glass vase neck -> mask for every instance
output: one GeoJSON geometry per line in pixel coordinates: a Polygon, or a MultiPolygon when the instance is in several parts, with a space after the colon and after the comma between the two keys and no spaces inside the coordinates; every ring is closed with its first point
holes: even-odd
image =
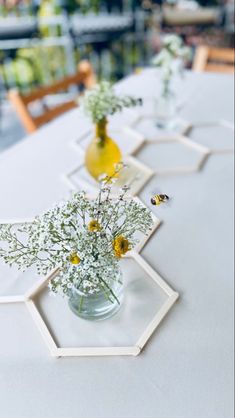
{"type": "Polygon", "coordinates": [[[165,81],[163,84],[162,93],[162,97],[167,97],[171,95],[170,82],[171,81],[165,81]]]}
{"type": "Polygon", "coordinates": [[[97,121],[96,128],[96,137],[103,141],[106,139],[107,135],[107,126],[108,122],[106,118],[105,118],[98,122],[97,121]]]}

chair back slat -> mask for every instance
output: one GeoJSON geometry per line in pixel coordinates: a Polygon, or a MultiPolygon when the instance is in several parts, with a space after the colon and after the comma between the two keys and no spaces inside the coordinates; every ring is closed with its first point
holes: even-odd
{"type": "Polygon", "coordinates": [[[212,61],[218,61],[218,62],[234,64],[235,60],[234,50],[230,48],[210,48],[209,51],[209,60],[212,61]]]}
{"type": "Polygon", "coordinates": [[[51,94],[55,94],[68,89],[69,86],[83,83],[84,77],[82,74],[78,73],[78,74],[73,75],[65,78],[64,79],[54,83],[53,85],[41,87],[41,88],[36,90],[29,94],[24,96],[23,100],[26,106],[27,105],[33,102],[41,99],[51,94]]]}
{"type": "Polygon", "coordinates": [[[215,72],[222,73],[233,74],[234,72],[234,67],[231,65],[226,65],[210,63],[206,65],[205,70],[207,72],[215,72]]]}
{"type": "Polygon", "coordinates": [[[55,118],[70,110],[71,110],[77,107],[77,104],[73,101],[71,101],[55,107],[49,110],[45,113],[44,114],[34,118],[34,121],[37,126],[38,127],[39,127],[49,122],[55,118]]]}
{"type": "Polygon", "coordinates": [[[52,108],[48,107],[44,100],[47,96],[59,93],[59,92],[68,90],[71,85],[81,85],[85,88],[92,88],[96,82],[96,77],[91,65],[88,61],[82,61],[78,66],[78,70],[76,74],[67,76],[63,79],[56,82],[49,86],[45,86],[38,89],[29,94],[23,96],[16,90],[12,90],[8,93],[8,97],[19,117],[27,132],[31,134],[44,124],[50,121],[77,106],[76,100],[71,100],[59,105],[56,105],[52,108]],[[33,116],[30,111],[30,105],[34,102],[40,101],[44,112],[38,116],[33,116]]]}
{"type": "Polygon", "coordinates": [[[203,72],[201,71],[211,72],[230,73],[234,73],[235,57],[233,49],[227,48],[218,48],[203,46],[199,46],[196,51],[193,66],[193,70],[196,71],[203,72]]]}

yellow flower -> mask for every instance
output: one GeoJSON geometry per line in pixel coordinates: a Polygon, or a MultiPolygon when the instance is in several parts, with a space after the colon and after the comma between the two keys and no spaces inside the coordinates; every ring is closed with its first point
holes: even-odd
{"type": "Polygon", "coordinates": [[[126,238],[122,236],[118,236],[118,237],[114,239],[113,244],[114,254],[115,252],[116,257],[120,258],[127,253],[130,249],[130,243],[126,238]]]}
{"type": "Polygon", "coordinates": [[[72,253],[69,258],[70,262],[74,265],[76,265],[80,264],[81,260],[77,253],[72,253]]]}
{"type": "Polygon", "coordinates": [[[88,230],[92,232],[99,232],[101,230],[101,226],[98,221],[94,220],[93,220],[89,223],[88,228],[88,230]]]}

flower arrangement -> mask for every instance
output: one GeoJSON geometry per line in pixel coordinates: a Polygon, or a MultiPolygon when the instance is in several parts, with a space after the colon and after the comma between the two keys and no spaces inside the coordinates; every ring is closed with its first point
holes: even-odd
{"type": "Polygon", "coordinates": [[[190,59],[191,55],[191,49],[184,45],[182,38],[176,35],[166,35],[163,40],[163,45],[160,53],[155,56],[152,61],[153,65],[162,69],[163,90],[163,94],[167,95],[170,91],[170,86],[171,80],[176,69],[181,73],[185,62],[190,59]]]}
{"type": "Polygon", "coordinates": [[[128,108],[137,106],[142,104],[142,99],[136,98],[129,96],[118,96],[115,92],[112,84],[107,81],[103,81],[91,89],[86,91],[82,103],[84,111],[91,119],[94,124],[97,124],[101,121],[106,120],[109,115],[113,115],[118,112],[122,111],[124,108],[128,108]]]}
{"type": "Polygon", "coordinates": [[[116,94],[113,86],[108,81],[103,81],[90,90],[87,90],[82,100],[82,107],[85,113],[95,125],[95,134],[92,141],[87,148],[85,158],[85,163],[87,170],[92,177],[96,180],[104,173],[110,176],[114,175],[115,165],[120,163],[122,160],[122,154],[115,140],[114,140],[109,136],[107,124],[108,124],[108,117],[122,111],[124,108],[128,108],[142,104],[142,99],[135,98],[130,96],[120,96],[116,94]]]}
{"type": "MultiPolygon", "coordinates": [[[[134,248],[137,241],[135,236],[137,231],[146,234],[152,226],[152,215],[148,209],[128,196],[128,187],[123,187],[115,198],[111,196],[111,190],[114,177],[106,177],[101,182],[98,197],[93,200],[88,199],[84,192],[75,193],[70,200],[60,203],[40,216],[35,218],[32,223],[22,225],[17,227],[9,224],[0,226],[0,256],[9,266],[16,265],[23,271],[31,266],[35,265],[39,274],[46,274],[54,268],[59,266],[59,274],[50,283],[50,289],[54,293],[69,297],[73,288],[77,289],[85,295],[92,295],[105,291],[111,301],[118,301],[112,289],[112,280],[120,280],[119,260],[129,251],[134,248]]],[[[120,166],[116,168],[116,172],[120,171],[120,166]]]]}

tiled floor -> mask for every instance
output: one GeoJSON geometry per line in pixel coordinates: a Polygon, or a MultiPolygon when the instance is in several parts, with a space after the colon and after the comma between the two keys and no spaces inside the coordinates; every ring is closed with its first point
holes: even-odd
{"type": "Polygon", "coordinates": [[[26,135],[25,131],[18,119],[14,111],[8,103],[4,102],[1,109],[0,120],[0,153],[10,147],[17,142],[23,139],[26,135]]]}

